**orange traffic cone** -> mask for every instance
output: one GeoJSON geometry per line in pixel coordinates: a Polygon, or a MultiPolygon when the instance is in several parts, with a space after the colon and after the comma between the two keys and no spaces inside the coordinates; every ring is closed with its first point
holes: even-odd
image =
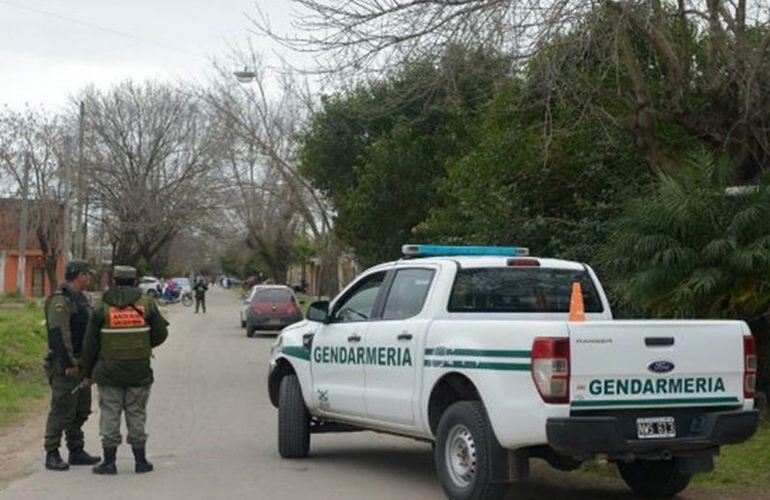
{"type": "Polygon", "coordinates": [[[585,314],[582,290],[582,285],[578,282],[573,282],[571,296],[569,315],[569,321],[574,322],[581,322],[585,321],[585,314]]]}

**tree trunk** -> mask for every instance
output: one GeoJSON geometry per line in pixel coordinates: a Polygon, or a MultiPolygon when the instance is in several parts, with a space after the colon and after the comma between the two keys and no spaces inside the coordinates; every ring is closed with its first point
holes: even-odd
{"type": "Polygon", "coordinates": [[[58,284],[57,281],[56,270],[57,260],[56,256],[46,255],[43,261],[45,272],[51,287],[51,293],[55,289],[58,284]]]}
{"type": "Polygon", "coordinates": [[[327,234],[319,247],[320,267],[320,273],[318,287],[319,294],[323,296],[332,297],[336,295],[339,291],[338,266],[340,251],[332,234],[327,234]]]}

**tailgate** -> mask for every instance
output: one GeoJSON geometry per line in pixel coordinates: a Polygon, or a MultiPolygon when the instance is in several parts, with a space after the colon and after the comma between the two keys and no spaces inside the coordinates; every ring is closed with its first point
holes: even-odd
{"type": "Polygon", "coordinates": [[[611,321],[601,322],[569,323],[571,359],[571,408],[575,410],[697,406],[740,405],[743,401],[743,323],[738,321],[611,321]]]}

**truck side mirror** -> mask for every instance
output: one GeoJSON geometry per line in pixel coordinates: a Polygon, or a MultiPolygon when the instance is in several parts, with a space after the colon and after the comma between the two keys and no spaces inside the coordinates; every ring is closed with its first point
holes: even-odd
{"type": "Polygon", "coordinates": [[[306,318],[311,321],[326,323],[329,317],[329,301],[318,301],[311,303],[307,311],[306,318]]]}

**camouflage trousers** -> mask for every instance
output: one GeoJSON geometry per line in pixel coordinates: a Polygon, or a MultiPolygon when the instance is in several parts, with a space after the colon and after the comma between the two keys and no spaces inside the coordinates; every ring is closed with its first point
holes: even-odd
{"type": "Polygon", "coordinates": [[[100,432],[102,439],[102,444],[104,448],[118,447],[122,442],[121,429],[121,415],[125,413],[127,432],[127,443],[133,447],[144,447],[147,440],[147,435],[145,431],[145,424],[147,416],[146,409],[150,393],[151,385],[132,387],[99,385],[98,389],[100,413],[100,432]]]}
{"type": "Polygon", "coordinates": [[[72,395],[72,390],[80,384],[81,378],[72,379],[65,376],[48,368],[49,380],[52,393],[50,408],[46,425],[44,446],[46,451],[56,450],[60,447],[62,434],[65,434],[67,448],[71,450],[81,450],[84,446],[84,435],[81,427],[86,422],[91,411],[91,389],[81,389],[72,395]]]}

